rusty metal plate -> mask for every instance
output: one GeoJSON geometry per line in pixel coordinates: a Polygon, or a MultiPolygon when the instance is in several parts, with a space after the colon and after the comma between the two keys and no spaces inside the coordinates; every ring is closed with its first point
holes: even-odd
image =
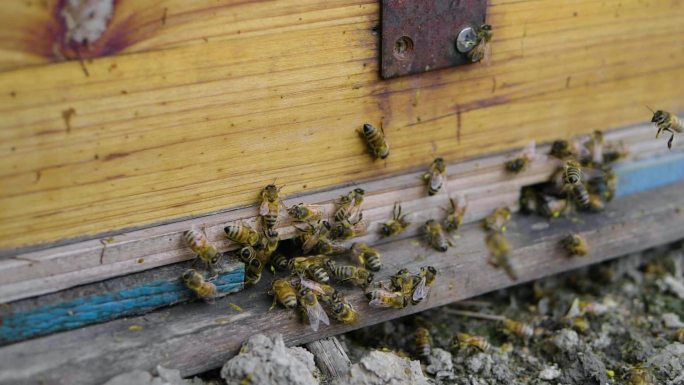
{"type": "Polygon", "coordinates": [[[476,29],[485,22],[486,0],[382,0],[381,71],[381,76],[385,79],[471,63],[456,48],[456,40],[460,31],[468,27],[476,29]]]}

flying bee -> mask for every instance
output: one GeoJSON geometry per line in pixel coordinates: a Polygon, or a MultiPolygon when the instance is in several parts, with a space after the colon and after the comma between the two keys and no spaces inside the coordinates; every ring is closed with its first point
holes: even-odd
{"type": "Polygon", "coordinates": [[[491,53],[491,40],[493,36],[492,31],[492,27],[487,24],[482,24],[479,29],[476,36],[475,45],[471,50],[466,53],[467,58],[474,63],[484,61],[486,65],[489,65],[491,53]]]}
{"type": "Polygon", "coordinates": [[[276,279],[272,284],[271,292],[274,296],[274,305],[276,301],[286,308],[293,309],[297,307],[297,294],[294,288],[289,279],[276,279]]]}
{"type": "Polygon", "coordinates": [[[392,286],[396,291],[401,293],[407,300],[412,298],[414,291],[414,278],[409,271],[405,267],[390,277],[392,286]]]}
{"type": "Polygon", "coordinates": [[[271,265],[277,270],[282,271],[286,270],[288,265],[288,261],[287,257],[283,254],[279,253],[275,253],[271,258],[271,265]]]}
{"type": "Polygon", "coordinates": [[[513,268],[508,255],[510,251],[510,244],[503,234],[499,232],[489,232],[485,239],[485,243],[491,255],[489,263],[495,267],[503,269],[507,274],[514,281],[518,279],[517,275],[513,268]]]}
{"type": "Polygon", "coordinates": [[[388,308],[401,309],[405,308],[408,304],[408,298],[404,296],[401,292],[394,292],[380,288],[376,288],[366,293],[366,296],[369,300],[369,306],[379,308],[388,308]]]}
{"type": "Polygon", "coordinates": [[[543,216],[550,219],[559,217],[567,207],[567,199],[559,199],[546,194],[540,193],[537,197],[538,212],[543,216]]]}
{"type": "Polygon", "coordinates": [[[599,166],[604,163],[604,137],[602,131],[596,129],[590,136],[585,146],[589,150],[590,156],[588,160],[587,165],[594,167],[599,166]]]}
{"type": "Polygon", "coordinates": [[[259,241],[260,237],[258,232],[253,229],[248,225],[229,225],[223,228],[227,236],[231,241],[244,245],[255,246],[259,241]]]}
{"type": "Polygon", "coordinates": [[[260,206],[259,213],[262,217],[264,225],[267,229],[272,229],[275,225],[277,221],[280,209],[280,205],[281,201],[279,195],[280,188],[279,188],[274,184],[268,184],[261,192],[261,196],[262,202],[260,206]]]}
{"type": "Polygon", "coordinates": [[[327,266],[333,278],[344,283],[346,282],[351,283],[365,289],[372,281],[374,277],[373,273],[362,267],[358,267],[350,265],[337,265],[332,261],[328,261],[327,266]]]}
{"type": "Polygon", "coordinates": [[[526,340],[534,336],[534,331],[533,327],[528,324],[506,318],[502,322],[503,329],[507,333],[512,334],[526,340]]]}
{"type": "Polygon", "coordinates": [[[194,229],[190,229],[184,233],[183,238],[192,251],[196,253],[198,258],[204,262],[211,269],[219,263],[221,255],[218,251],[206,238],[204,234],[194,229]]]}
{"type": "Polygon", "coordinates": [[[347,324],[355,323],[358,319],[358,314],[355,310],[352,305],[344,301],[340,300],[332,301],[331,308],[333,315],[337,320],[347,324]]]}
{"type": "Polygon", "coordinates": [[[356,237],[365,234],[368,224],[368,222],[364,220],[360,220],[352,224],[346,219],[338,222],[334,224],[330,231],[330,237],[334,240],[344,240],[356,237]]]}
{"type": "Polygon", "coordinates": [[[428,244],[436,250],[442,252],[446,252],[449,246],[453,246],[450,241],[447,237],[440,223],[431,219],[426,222],[424,226],[425,238],[428,244]]]}
{"type": "Polygon", "coordinates": [[[656,126],[658,129],[656,136],[657,139],[664,132],[670,132],[671,136],[668,142],[668,149],[672,150],[671,149],[673,140],[675,133],[680,133],[684,132],[684,121],[680,119],[676,116],[668,112],[661,110],[659,110],[654,112],[651,122],[656,124],[656,126]]]}
{"type": "Polygon", "coordinates": [[[299,290],[299,303],[302,308],[312,330],[317,332],[319,328],[319,321],[326,325],[329,325],[329,319],[325,311],[319,302],[314,292],[310,289],[304,287],[299,290]]]}
{"type": "Polygon", "coordinates": [[[507,207],[501,207],[493,211],[490,215],[485,218],[484,222],[484,226],[485,230],[491,231],[502,232],[502,233],[506,231],[506,223],[510,220],[511,216],[511,210],[507,207]]]}
{"type": "Polygon", "coordinates": [[[402,215],[402,209],[400,204],[395,203],[393,209],[393,215],[391,219],[382,224],[381,230],[381,234],[387,237],[397,235],[403,232],[410,224],[406,219],[407,214],[402,215]]]}
{"type": "Polygon", "coordinates": [[[506,171],[517,174],[525,170],[531,161],[532,161],[537,157],[536,152],[536,141],[531,141],[515,159],[506,162],[505,165],[506,171]]]}
{"type": "Polygon", "coordinates": [[[217,292],[216,286],[212,283],[205,280],[204,276],[200,273],[193,269],[188,269],[181,276],[182,280],[186,287],[194,292],[198,298],[205,300],[212,300],[216,296],[217,292]]]}
{"type": "Polygon", "coordinates": [[[432,344],[432,340],[428,329],[422,327],[416,328],[414,344],[415,342],[414,350],[417,357],[424,361],[427,361],[431,354],[432,344]]]}
{"type": "Polygon", "coordinates": [[[318,256],[306,257],[297,257],[290,259],[288,266],[291,272],[301,275],[305,274],[315,281],[324,283],[329,282],[330,278],[325,268],[329,258],[323,255],[316,255],[318,256]]]}
{"type": "Polygon", "coordinates": [[[319,221],[322,217],[322,210],[320,206],[312,205],[306,205],[302,203],[289,207],[288,210],[289,215],[296,221],[302,222],[311,221],[319,221]]]}
{"type": "Polygon", "coordinates": [[[461,349],[475,348],[482,352],[486,352],[490,350],[491,346],[485,338],[481,336],[478,336],[465,333],[457,333],[453,340],[453,345],[458,347],[461,349]]]}
{"type": "Polygon", "coordinates": [[[352,255],[355,256],[359,263],[364,266],[368,269],[375,272],[379,271],[382,267],[382,263],[380,258],[380,254],[378,250],[369,246],[364,243],[354,243],[351,248],[352,255]]]}
{"type": "Polygon", "coordinates": [[[466,199],[463,195],[459,195],[455,201],[452,197],[449,199],[451,207],[447,211],[447,216],[445,220],[445,228],[447,232],[450,232],[458,230],[463,220],[466,211],[467,205],[466,199]]]}
{"type": "Polygon", "coordinates": [[[589,247],[585,239],[581,235],[577,234],[570,234],[561,240],[561,246],[566,250],[573,256],[587,256],[589,247]]]}
{"type": "Polygon", "coordinates": [[[436,279],[437,271],[433,266],[424,266],[420,268],[420,271],[417,275],[413,276],[413,288],[411,297],[411,301],[414,306],[419,303],[428,296],[431,287],[436,279]]]}
{"type": "Polygon", "coordinates": [[[364,139],[370,150],[370,152],[375,158],[386,159],[389,155],[389,148],[384,134],[384,130],[379,130],[372,125],[368,123],[363,125],[363,130],[358,132],[364,139]]]}
{"type": "Polygon", "coordinates": [[[363,202],[365,191],[361,188],[356,188],[340,198],[337,209],[334,216],[336,222],[349,221],[350,223],[354,223],[362,219],[361,206],[363,202]]]}
{"type": "Polygon", "coordinates": [[[564,184],[572,186],[582,183],[582,173],[581,166],[575,159],[571,159],[566,161],[563,170],[563,176],[564,184]]]}
{"type": "Polygon", "coordinates": [[[446,174],[446,165],[443,158],[439,157],[435,158],[429,169],[430,170],[423,175],[423,180],[427,183],[429,196],[435,195],[442,187],[445,183],[446,179],[445,172],[446,174]]]}
{"type": "Polygon", "coordinates": [[[562,160],[563,160],[574,155],[574,153],[571,147],[569,142],[566,140],[557,140],[552,143],[550,151],[550,155],[562,160]]]}

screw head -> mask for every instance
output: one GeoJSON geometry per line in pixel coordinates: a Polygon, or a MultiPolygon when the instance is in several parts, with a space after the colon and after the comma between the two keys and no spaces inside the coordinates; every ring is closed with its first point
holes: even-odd
{"type": "Polygon", "coordinates": [[[456,44],[456,50],[461,53],[466,53],[473,49],[477,42],[477,34],[472,27],[466,27],[460,31],[457,37],[456,44]]]}

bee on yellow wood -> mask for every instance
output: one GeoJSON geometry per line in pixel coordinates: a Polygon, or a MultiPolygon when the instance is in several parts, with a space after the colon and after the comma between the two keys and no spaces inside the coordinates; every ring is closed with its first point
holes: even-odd
{"type": "Polygon", "coordinates": [[[581,256],[586,256],[588,253],[589,247],[585,239],[581,235],[577,234],[570,234],[562,239],[561,242],[562,247],[566,250],[572,255],[581,256]]]}
{"type": "Polygon", "coordinates": [[[656,136],[658,139],[662,132],[667,132],[671,133],[670,139],[668,141],[668,149],[671,149],[673,140],[675,133],[680,133],[684,132],[684,121],[679,118],[673,114],[663,110],[659,110],[654,112],[651,122],[655,124],[658,129],[656,136]]]}
{"type": "Polygon", "coordinates": [[[491,53],[491,41],[493,36],[492,31],[492,27],[487,24],[482,24],[478,30],[475,45],[471,50],[467,52],[466,56],[472,63],[483,61],[487,65],[489,65],[491,53]]]}
{"type": "Polygon", "coordinates": [[[358,320],[358,314],[355,310],[352,305],[342,300],[336,300],[331,303],[331,308],[333,315],[337,320],[347,324],[354,323],[358,320]]]}
{"type": "Polygon", "coordinates": [[[299,303],[303,310],[303,312],[310,326],[313,331],[318,331],[320,322],[326,325],[329,325],[329,319],[325,311],[319,302],[314,292],[310,289],[304,287],[299,290],[299,303]]]}
{"type": "Polygon", "coordinates": [[[536,157],[536,141],[531,141],[518,156],[514,159],[506,162],[505,165],[506,171],[517,174],[525,170],[531,161],[533,161],[536,157]]]}
{"type": "Polygon", "coordinates": [[[322,217],[322,210],[320,206],[314,205],[306,205],[300,202],[299,204],[292,206],[288,209],[288,213],[293,220],[301,222],[310,221],[319,221],[322,217]]]}
{"type": "Polygon", "coordinates": [[[336,222],[347,221],[351,223],[356,223],[362,219],[361,206],[364,199],[365,191],[361,188],[356,188],[343,196],[339,200],[337,209],[334,216],[336,222]]]}
{"type": "Polygon", "coordinates": [[[204,234],[194,229],[190,229],[184,233],[183,238],[192,251],[196,253],[198,258],[205,263],[208,267],[212,268],[219,263],[221,255],[218,251],[206,238],[204,234]]]}
{"type": "Polygon", "coordinates": [[[412,282],[413,289],[411,299],[412,304],[415,305],[419,303],[428,296],[430,289],[434,282],[436,278],[437,273],[437,269],[432,266],[424,266],[420,268],[420,271],[417,275],[413,276],[413,284],[412,282]]]}
{"type": "Polygon", "coordinates": [[[452,345],[456,346],[460,349],[476,348],[478,350],[482,352],[486,352],[490,350],[491,346],[485,338],[481,336],[478,336],[465,333],[457,333],[454,337],[452,345]]]}
{"type": "Polygon", "coordinates": [[[274,304],[275,302],[279,303],[286,308],[291,309],[296,308],[298,303],[297,298],[297,294],[294,288],[289,279],[276,279],[272,284],[271,292],[274,296],[274,304]]]}
{"type": "Polygon", "coordinates": [[[365,234],[367,229],[368,223],[364,220],[360,220],[354,223],[350,223],[347,219],[338,222],[334,224],[330,231],[330,237],[334,240],[344,240],[356,237],[365,234]]]}
{"type": "Polygon", "coordinates": [[[197,297],[206,300],[211,300],[216,296],[217,292],[217,288],[213,283],[206,281],[203,275],[193,269],[188,269],[181,276],[182,280],[186,287],[193,291],[197,297]]]}
{"type": "Polygon", "coordinates": [[[425,238],[428,244],[436,250],[442,252],[447,251],[448,247],[452,246],[451,242],[447,237],[440,223],[431,219],[426,222],[424,226],[425,238]]]}
{"type": "Polygon", "coordinates": [[[358,133],[364,138],[370,150],[370,152],[375,158],[386,159],[389,155],[389,148],[384,134],[384,130],[379,130],[371,124],[367,123],[363,125],[363,130],[358,133]]]}
{"type": "Polygon", "coordinates": [[[364,266],[368,269],[375,272],[379,271],[382,267],[382,264],[379,251],[376,249],[371,247],[364,243],[354,243],[351,248],[352,255],[356,258],[359,263],[364,266]]]}
{"type": "Polygon", "coordinates": [[[493,211],[490,215],[485,218],[484,222],[484,226],[485,230],[491,231],[502,232],[502,233],[506,231],[506,223],[510,220],[511,216],[511,210],[507,207],[501,207],[493,211]]]}
{"type": "Polygon", "coordinates": [[[428,188],[428,195],[432,196],[436,194],[442,188],[446,181],[446,165],[442,157],[437,157],[433,162],[430,167],[429,171],[423,174],[423,179],[426,183],[428,188]]]}
{"type": "Polygon", "coordinates": [[[449,199],[451,207],[447,212],[447,217],[445,220],[445,227],[446,231],[450,232],[458,230],[463,220],[466,211],[467,205],[466,199],[463,195],[459,195],[455,201],[452,197],[449,199]]]}
{"type": "Polygon", "coordinates": [[[243,245],[256,246],[260,238],[259,233],[253,229],[248,225],[229,225],[224,227],[224,231],[230,240],[239,244],[243,245]]]}
{"type": "Polygon", "coordinates": [[[362,267],[358,267],[350,265],[337,265],[332,261],[328,261],[328,268],[333,278],[343,283],[351,283],[365,289],[372,281],[374,277],[373,273],[362,267]]]}
{"type": "Polygon", "coordinates": [[[323,255],[316,255],[318,256],[304,257],[296,257],[291,259],[288,264],[290,271],[295,274],[301,275],[305,275],[318,282],[324,283],[329,282],[330,279],[325,267],[329,259],[323,255]]]}
{"type": "Polygon", "coordinates": [[[387,237],[397,235],[403,232],[410,224],[406,219],[406,214],[402,215],[402,209],[400,204],[395,203],[393,209],[393,215],[391,219],[382,224],[381,230],[381,234],[387,237]]]}
{"type": "Polygon", "coordinates": [[[380,288],[378,288],[367,292],[366,296],[369,300],[369,306],[379,308],[389,308],[400,309],[405,308],[408,304],[408,298],[404,296],[401,292],[394,292],[380,288]]]}
{"type": "Polygon", "coordinates": [[[485,239],[485,243],[491,255],[491,257],[488,262],[493,266],[497,268],[502,268],[513,281],[518,279],[517,275],[513,268],[510,260],[508,254],[510,251],[510,244],[502,233],[498,232],[489,232],[485,239]]]}
{"type": "Polygon", "coordinates": [[[415,342],[414,350],[417,357],[424,361],[427,361],[431,354],[432,344],[432,340],[429,331],[425,328],[421,327],[416,330],[415,335],[415,342]]]}
{"type": "Polygon", "coordinates": [[[411,300],[414,290],[414,277],[405,267],[390,277],[392,286],[394,290],[401,293],[407,300],[411,300]]]}
{"type": "Polygon", "coordinates": [[[260,206],[259,213],[262,217],[264,225],[267,229],[272,229],[276,224],[279,214],[281,201],[279,195],[279,191],[283,187],[279,188],[274,184],[268,184],[261,192],[261,198],[262,202],[260,206]]]}
{"type": "Polygon", "coordinates": [[[521,322],[509,319],[503,319],[502,324],[503,328],[506,333],[514,335],[525,340],[526,340],[534,336],[534,328],[528,324],[521,322]]]}
{"type": "Polygon", "coordinates": [[[557,140],[552,143],[550,151],[550,155],[562,160],[564,160],[575,155],[570,144],[567,140],[557,140]]]}

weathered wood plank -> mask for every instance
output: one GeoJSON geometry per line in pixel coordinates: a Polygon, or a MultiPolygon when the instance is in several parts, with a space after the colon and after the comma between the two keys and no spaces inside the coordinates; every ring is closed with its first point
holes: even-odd
{"type": "Polygon", "coordinates": [[[337,378],[345,374],[350,370],[351,362],[336,337],[328,337],[307,343],[306,348],[313,354],[316,364],[326,379],[330,379],[337,378]]]}
{"type": "MultiPolygon", "coordinates": [[[[34,252],[22,253],[0,261],[0,302],[6,302],[65,289],[76,285],[94,282],[116,276],[193,258],[193,253],[182,243],[182,232],[193,226],[204,229],[208,237],[222,250],[234,248],[225,238],[222,227],[238,220],[256,226],[256,208],[249,207],[241,209],[114,236],[110,239],[105,238],[34,252]]],[[[449,165],[447,187],[451,195],[464,194],[470,202],[464,222],[481,219],[497,207],[506,205],[516,208],[519,191],[522,186],[547,180],[558,164],[552,160],[533,163],[528,171],[514,177],[503,170],[503,163],[516,153],[492,156],[449,165]]],[[[414,223],[402,236],[415,235],[420,225],[428,218],[443,215],[443,208],[448,207],[448,196],[444,193],[428,198],[420,177],[422,170],[398,176],[360,184],[368,193],[364,203],[364,216],[370,223],[368,234],[354,241],[381,242],[378,232],[380,224],[390,217],[394,202],[401,201],[405,212],[411,214],[410,220],[414,223]]],[[[637,127],[608,133],[607,140],[621,142],[639,159],[663,153],[664,143],[654,140],[651,127],[637,127]]],[[[321,204],[330,216],[333,208],[332,201],[348,191],[349,186],[306,196],[284,199],[287,205],[301,202],[321,204]]],[[[283,239],[294,235],[294,229],[286,218],[281,218],[278,231],[283,239]]],[[[670,158],[666,157],[659,160],[665,168],[670,158]]],[[[669,154],[677,168],[678,156],[669,154]]],[[[641,183],[639,179],[628,178],[626,182],[641,183]]],[[[678,173],[663,174],[656,172],[670,178],[678,173]]],[[[546,151],[548,147],[541,146],[540,152],[546,151]]],[[[651,165],[657,168],[657,162],[651,165]]]]}
{"type": "MultiPolygon", "coordinates": [[[[304,343],[477,295],[514,284],[504,273],[489,266],[483,243],[484,235],[478,223],[465,226],[456,245],[445,253],[434,252],[410,239],[396,241],[380,246],[386,268],[376,276],[383,280],[403,266],[415,272],[422,265],[434,265],[440,272],[428,300],[400,311],[368,308],[365,298],[358,289],[345,290],[349,299],[362,315],[356,325],[333,324],[314,332],[300,322],[294,313],[279,309],[268,312],[272,300],[265,294],[269,279],[263,279],[258,286],[218,301],[214,306],[196,303],[183,305],[126,320],[120,320],[23,342],[0,348],[0,384],[37,383],[89,384],[100,383],[117,373],[135,368],[150,369],[158,364],[180,368],[185,376],[219,366],[237,351],[245,338],[255,333],[282,333],[289,345],[304,343]],[[228,300],[244,308],[242,312],[230,311],[227,305],[228,300]],[[132,324],[142,325],[144,330],[135,332],[127,329],[132,324]]],[[[560,219],[550,223],[540,218],[515,215],[506,234],[513,247],[511,260],[522,282],[565,271],[680,239],[684,233],[684,211],[676,209],[684,204],[681,183],[644,193],[632,195],[612,202],[604,213],[580,215],[574,220],[560,219]],[[582,258],[568,258],[558,243],[569,231],[581,233],[592,247],[589,256],[582,258]]]]}
{"type": "MultiPolygon", "coordinates": [[[[414,170],[439,155],[452,161],[519,146],[531,139],[541,140],[648,121],[649,115],[643,104],[682,113],[682,89],[670,85],[684,82],[684,53],[679,49],[684,5],[678,2],[599,0],[565,3],[531,0],[492,0],[487,16],[495,31],[492,66],[476,65],[388,81],[378,80],[378,36],[373,31],[379,20],[378,1],[334,0],[187,2],[172,0],[143,6],[134,1],[117,1],[113,19],[97,52],[117,55],[84,61],[90,77],[86,77],[77,61],[27,67],[0,73],[0,143],[0,250],[97,234],[204,214],[253,203],[257,190],[277,177],[288,195],[414,170]],[[393,149],[387,162],[372,162],[354,131],[366,121],[383,126],[393,149]],[[640,54],[659,47],[655,60],[639,60],[640,54]],[[160,21],[166,8],[166,24],[160,21]]],[[[54,22],[53,1],[46,2],[48,10],[16,0],[0,3],[0,15],[10,22],[0,27],[1,59],[17,63],[44,63],[53,53],[37,54],[30,49],[55,40],[42,31],[54,22]]]]}

